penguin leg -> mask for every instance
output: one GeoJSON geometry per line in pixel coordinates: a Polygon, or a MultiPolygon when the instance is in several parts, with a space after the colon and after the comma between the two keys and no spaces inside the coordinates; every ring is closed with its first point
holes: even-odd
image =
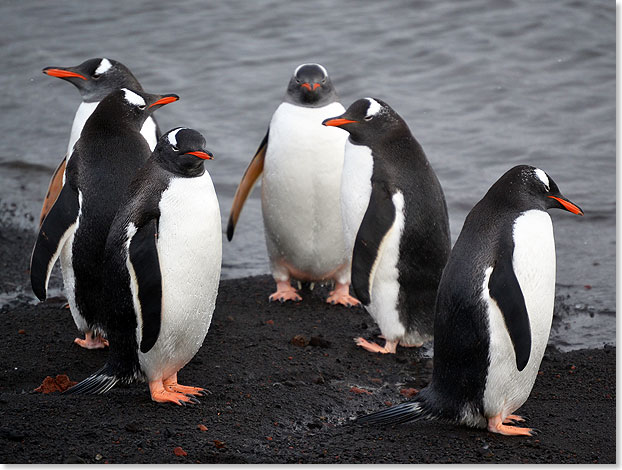
{"type": "MultiPolygon", "coordinates": [[[[400,346],[405,347],[412,348],[410,347],[415,347],[419,348],[423,346],[424,343],[423,342],[419,343],[414,343],[412,344],[406,343],[402,340],[400,340],[399,343],[400,346]]],[[[381,334],[377,336],[382,339],[387,339],[384,337],[385,336],[381,334]]]]}
{"type": "Polygon", "coordinates": [[[149,386],[152,400],[161,403],[165,403],[169,402],[184,406],[190,404],[199,403],[196,398],[188,396],[183,393],[171,391],[168,390],[164,387],[162,379],[150,381],[149,386]]]}
{"type": "Polygon", "coordinates": [[[385,354],[389,353],[395,355],[397,346],[399,342],[398,340],[394,341],[390,341],[386,340],[384,348],[375,343],[369,342],[362,337],[358,337],[353,339],[357,345],[362,347],[366,350],[372,352],[385,354]]]}
{"type": "Polygon", "coordinates": [[[326,302],[334,305],[339,304],[343,305],[347,307],[356,306],[360,306],[360,301],[354,297],[349,294],[349,283],[340,283],[338,280],[336,283],[335,289],[329,292],[326,302]]]}
{"type": "Polygon", "coordinates": [[[284,281],[277,281],[277,289],[274,293],[269,296],[269,301],[279,301],[282,303],[288,300],[291,300],[297,302],[302,300],[302,297],[298,293],[298,292],[295,288],[291,286],[289,279],[284,281]]]}
{"type": "Polygon", "coordinates": [[[101,349],[109,346],[109,342],[104,338],[100,335],[94,335],[90,330],[85,333],[85,339],[77,338],[74,339],[74,343],[86,349],[101,349]]]}
{"type": "Polygon", "coordinates": [[[207,395],[208,391],[206,389],[198,387],[186,386],[178,384],[177,379],[177,373],[175,373],[162,381],[165,389],[170,392],[175,392],[182,393],[188,395],[192,395],[196,396],[203,395],[207,395]]]}
{"type": "Polygon", "coordinates": [[[501,414],[500,414],[488,419],[488,431],[493,433],[497,433],[510,436],[518,435],[527,436],[533,436],[537,434],[537,432],[535,429],[527,428],[523,428],[511,426],[505,424],[501,414]]]}

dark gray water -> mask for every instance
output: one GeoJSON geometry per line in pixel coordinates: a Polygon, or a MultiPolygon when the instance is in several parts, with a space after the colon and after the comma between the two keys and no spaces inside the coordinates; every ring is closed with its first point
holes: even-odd
{"type": "MultiPolygon", "coordinates": [[[[585,209],[583,219],[561,211],[553,212],[557,246],[558,293],[565,306],[555,319],[552,342],[564,349],[615,343],[615,203],[615,4],[609,1],[382,1],[247,1],[205,2],[199,0],[110,2],[5,0],[0,3],[1,111],[0,202],[18,205],[18,212],[38,215],[49,177],[65,150],[79,95],[72,85],[40,73],[43,67],[76,65],[87,58],[107,56],[129,66],[148,92],[178,93],[182,99],[156,113],[163,130],[182,125],[202,131],[217,159],[207,164],[217,188],[225,225],[234,191],[284,93],[289,76],[298,64],[312,60],[326,65],[345,107],[362,96],[375,96],[388,102],[403,116],[423,146],[445,190],[454,242],[468,212],[500,175],[515,164],[528,163],[548,171],[565,195],[585,209]]],[[[246,205],[233,243],[224,242],[223,278],[229,278],[269,272],[257,189],[246,205]]],[[[19,222],[35,229],[35,221],[20,217],[19,222]]]]}

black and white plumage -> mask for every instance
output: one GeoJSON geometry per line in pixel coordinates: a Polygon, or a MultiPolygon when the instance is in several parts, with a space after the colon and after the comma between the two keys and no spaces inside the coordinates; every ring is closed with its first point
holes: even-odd
{"type": "Polygon", "coordinates": [[[344,248],[342,223],[339,199],[346,133],[341,130],[322,126],[323,119],[344,111],[326,69],[321,64],[302,64],[296,68],[289,82],[284,100],[273,114],[268,131],[245,173],[235,194],[226,235],[231,240],[244,203],[257,179],[262,175],[262,211],[267,248],[272,274],[277,284],[277,291],[270,296],[270,300],[302,300],[290,283],[291,278],[309,282],[333,280],[337,283],[326,301],[351,306],[359,302],[349,295],[350,275],[349,255],[344,248]]]}
{"type": "Polygon", "coordinates": [[[388,105],[379,99],[365,98],[353,103],[344,114],[324,121],[325,125],[343,128],[350,133],[345,149],[345,158],[341,189],[341,201],[346,248],[352,252],[352,285],[357,296],[378,325],[387,342],[383,348],[359,337],[356,343],[373,352],[394,353],[398,343],[405,345],[420,345],[432,336],[435,298],[442,271],[450,251],[449,223],[444,195],[439,182],[423,150],[402,118],[388,105]]]}
{"type": "Polygon", "coordinates": [[[151,153],[147,143],[140,133],[143,122],[153,111],[165,104],[179,99],[176,95],[156,95],[124,88],[115,91],[104,99],[86,122],[80,138],[76,143],[66,169],[66,181],[58,197],[40,228],[31,259],[31,282],[34,293],[41,301],[46,298],[50,273],[56,260],[60,257],[65,290],[73,317],[78,329],[88,334],[86,340],[76,339],[77,343],[84,347],[102,347],[102,340],[91,340],[91,331],[102,332],[96,316],[97,306],[101,304],[102,288],[101,263],[108,231],[120,203],[124,200],[129,183],[151,153]]]}
{"type": "Polygon", "coordinates": [[[467,216],[461,233],[452,251],[439,287],[434,330],[434,369],[431,383],[411,401],[359,418],[360,423],[390,424],[421,419],[439,419],[509,435],[531,435],[535,430],[508,426],[512,422],[522,421],[521,417],[512,414],[527,400],[533,386],[547,343],[553,314],[555,283],[555,249],[552,223],[546,209],[560,208],[582,216],[581,209],[561,195],[555,182],[541,169],[521,164],[513,168],[502,176],[467,216]]]}
{"type": "Polygon", "coordinates": [[[207,333],[214,310],[221,268],[222,253],[220,211],[212,180],[204,165],[204,161],[213,157],[205,148],[205,140],[196,130],[176,127],[161,138],[153,154],[131,184],[127,200],[118,211],[107,239],[104,260],[104,285],[107,296],[103,301],[102,319],[110,341],[110,357],[103,368],[71,389],[67,393],[105,393],[119,381],[127,383],[137,380],[148,380],[153,401],[179,403],[196,402],[192,396],[201,394],[203,389],[178,385],[177,373],[198,351],[207,333]]]}
{"type": "MultiPolygon", "coordinates": [[[[47,191],[40,217],[40,225],[57,197],[64,182],[64,176],[67,160],[71,157],[74,145],[79,138],[84,125],[101,100],[116,89],[127,88],[138,91],[143,91],[142,87],[130,70],[123,64],[112,59],[102,58],[93,58],[85,61],[78,66],[68,67],[47,67],[43,69],[43,73],[66,80],[77,88],[81,97],[81,102],[74,116],[66,154],[54,172],[47,191]]],[[[151,150],[153,150],[161,134],[158,124],[153,116],[148,116],[141,128],[141,133],[146,140],[151,150]]]]}

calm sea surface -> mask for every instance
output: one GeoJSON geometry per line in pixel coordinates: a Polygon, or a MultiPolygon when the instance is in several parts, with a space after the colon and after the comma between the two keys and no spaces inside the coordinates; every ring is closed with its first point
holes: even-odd
{"type": "MultiPolygon", "coordinates": [[[[207,2],[198,0],[109,2],[6,0],[0,2],[1,113],[0,204],[17,206],[19,216],[13,222],[36,229],[28,214],[38,215],[49,177],[63,154],[80,96],[72,85],[40,73],[43,67],[76,65],[88,58],[105,56],[125,63],[149,92],[180,94],[181,100],[158,111],[157,117],[164,131],[176,126],[192,127],[203,133],[217,159],[207,164],[219,196],[224,227],[236,186],[283,96],[290,75],[298,64],[314,60],[327,68],[345,107],[360,97],[373,96],[385,100],[402,115],[425,150],[443,186],[449,208],[453,242],[457,238],[467,213],[500,175],[515,164],[532,164],[548,172],[566,196],[584,208],[585,218],[560,211],[551,212],[556,230],[558,296],[563,296],[563,308],[557,312],[551,341],[564,350],[615,342],[616,167],[615,150],[615,4],[610,1],[355,1],[245,1],[207,2]]],[[[269,272],[261,219],[259,193],[256,189],[244,208],[233,243],[224,242],[223,279],[269,272]]]]}

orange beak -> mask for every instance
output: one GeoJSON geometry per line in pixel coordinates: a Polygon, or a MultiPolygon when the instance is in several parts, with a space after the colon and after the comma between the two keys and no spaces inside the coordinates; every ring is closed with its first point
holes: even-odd
{"type": "Polygon", "coordinates": [[[205,160],[213,160],[214,158],[212,154],[210,153],[199,151],[195,151],[191,152],[187,152],[187,154],[192,155],[205,160]]]}
{"type": "Polygon", "coordinates": [[[175,95],[171,95],[173,96],[167,96],[160,99],[150,105],[149,107],[152,107],[158,105],[163,105],[171,103],[176,101],[179,100],[179,97],[175,95]]]}
{"type": "Polygon", "coordinates": [[[313,88],[310,83],[304,83],[300,86],[303,87],[309,90],[310,91],[314,91],[318,88],[321,87],[321,84],[317,83],[313,84],[313,88]]]}
{"type": "Polygon", "coordinates": [[[46,68],[42,72],[48,75],[60,78],[66,78],[75,77],[83,79],[83,80],[87,80],[87,78],[79,73],[61,69],[55,68],[46,68]]]}
{"type": "Polygon", "coordinates": [[[580,215],[583,216],[584,214],[582,210],[577,206],[569,201],[566,200],[558,197],[552,196],[547,196],[557,201],[568,211],[574,214],[580,215]]]}
{"type": "Polygon", "coordinates": [[[329,119],[325,120],[322,124],[326,126],[333,126],[337,127],[343,125],[351,123],[357,123],[358,121],[351,120],[342,118],[332,118],[334,119],[329,119]]]}

